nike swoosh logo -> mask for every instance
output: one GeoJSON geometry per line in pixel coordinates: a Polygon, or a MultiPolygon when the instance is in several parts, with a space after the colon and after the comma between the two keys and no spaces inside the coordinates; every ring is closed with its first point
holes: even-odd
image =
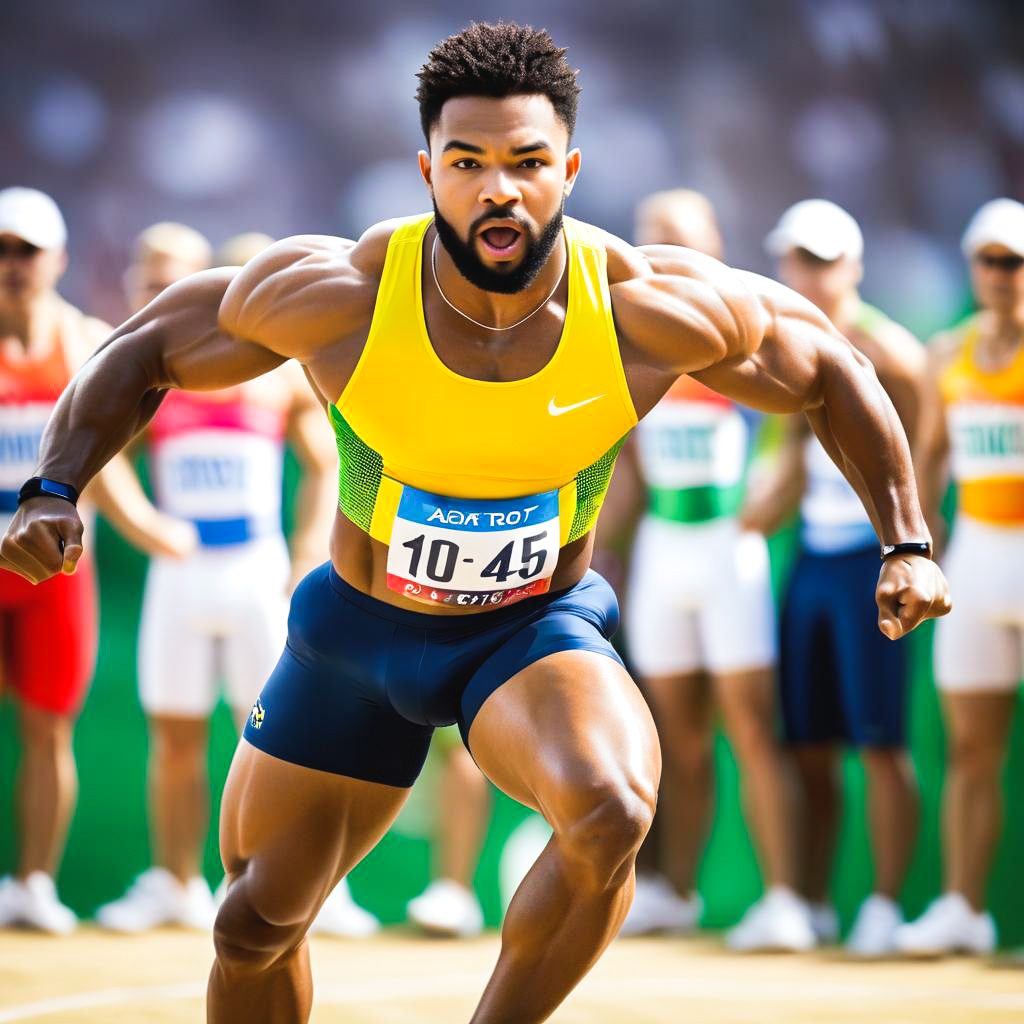
{"type": "Polygon", "coordinates": [[[605,397],[601,394],[577,403],[566,406],[557,406],[553,396],[549,402],[548,411],[549,415],[556,417],[578,408],[589,404],[603,397],[605,397]]]}

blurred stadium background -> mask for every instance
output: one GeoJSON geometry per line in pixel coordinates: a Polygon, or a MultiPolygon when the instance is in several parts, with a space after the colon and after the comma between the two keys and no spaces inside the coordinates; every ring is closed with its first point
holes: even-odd
{"type": "MultiPolygon", "coordinates": [[[[413,155],[421,143],[412,77],[432,43],[473,19],[511,18],[544,25],[569,50],[584,89],[577,137],[585,167],[569,211],[628,237],[634,202],[653,189],[682,185],[705,190],[720,212],[730,263],[770,273],[760,241],[785,205],[811,195],[832,198],[858,217],[866,238],[865,296],[923,337],[967,311],[970,301],[957,239],[971,211],[994,195],[1024,196],[1024,14],[1012,0],[719,0],[632,0],[628,3],[454,2],[353,5],[319,0],[89,0],[8,1],[0,9],[4,56],[0,79],[0,183],[38,186],[58,199],[69,222],[71,263],[62,291],[73,302],[116,323],[125,317],[121,278],[132,238],[146,225],[168,218],[196,226],[217,243],[242,230],[355,234],[382,217],[420,212],[427,205],[413,155]]],[[[77,735],[82,794],[60,878],[61,891],[74,910],[87,915],[148,863],[144,808],[145,729],[135,692],[134,643],[144,561],[102,529],[99,538],[103,615],[99,669],[77,735]]],[[[939,888],[938,809],[943,740],[928,664],[930,630],[914,636],[913,749],[923,785],[923,827],[905,905],[915,914],[939,888]]],[[[727,747],[720,741],[720,810],[701,876],[709,925],[734,922],[759,889],[758,877],[738,811],[735,777],[727,747]]],[[[353,877],[355,895],[386,921],[394,921],[426,881],[430,830],[422,798],[353,877]]],[[[1024,942],[1024,888],[1018,882],[1024,811],[1015,799],[993,878],[993,909],[1005,943],[1024,942]]],[[[847,917],[870,885],[860,777],[852,763],[846,768],[851,787],[837,887],[838,906],[847,917]]],[[[524,813],[504,799],[498,805],[477,881],[490,922],[498,919],[497,865],[504,839],[524,813]]],[[[15,754],[10,706],[0,710],[0,874],[13,863],[11,787],[15,754]]],[[[218,792],[235,739],[223,708],[215,723],[210,769],[218,792]]],[[[1016,796],[1024,792],[1024,730],[1018,725],[1007,776],[1016,796]]],[[[773,540],[776,580],[785,577],[792,537],[773,540]]],[[[212,883],[221,876],[213,830],[205,864],[212,883]]]]}

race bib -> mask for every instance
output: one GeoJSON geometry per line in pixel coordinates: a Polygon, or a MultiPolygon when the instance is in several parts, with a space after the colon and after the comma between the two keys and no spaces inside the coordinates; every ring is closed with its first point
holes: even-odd
{"type": "Polygon", "coordinates": [[[558,557],[560,540],[558,490],[522,498],[503,500],[477,500],[448,498],[404,486],[391,532],[387,568],[387,587],[415,601],[472,606],[504,605],[548,591],[558,557]]]}

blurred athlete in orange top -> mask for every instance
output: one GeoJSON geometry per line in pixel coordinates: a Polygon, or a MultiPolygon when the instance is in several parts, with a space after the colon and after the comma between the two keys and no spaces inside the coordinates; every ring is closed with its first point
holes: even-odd
{"type": "Polygon", "coordinates": [[[950,475],[959,489],[951,543],[943,563],[959,594],[955,612],[935,633],[934,668],[948,731],[949,771],[945,781],[945,893],[917,920],[897,932],[897,947],[910,953],[989,952],[996,942],[995,925],[985,908],[985,886],[1002,825],[1002,767],[1020,683],[1024,675],[1024,204],[1001,198],[982,205],[968,225],[962,243],[979,311],[936,339],[930,345],[934,388],[923,431],[919,470],[924,508],[940,539],[945,531],[939,508],[950,475]]]}

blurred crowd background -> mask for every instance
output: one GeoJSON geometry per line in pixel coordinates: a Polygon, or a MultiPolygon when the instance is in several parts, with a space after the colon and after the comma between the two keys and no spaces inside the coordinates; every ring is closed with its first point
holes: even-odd
{"type": "MultiPolygon", "coordinates": [[[[766,273],[773,269],[761,241],[784,207],[807,196],[828,196],[857,217],[866,238],[864,295],[923,338],[958,318],[971,304],[958,239],[971,212],[994,195],[1024,195],[1024,16],[1012,0],[718,0],[592,0],[584,4],[445,0],[425,7],[400,0],[362,6],[321,0],[89,0],[10,1],[0,7],[5,56],[0,74],[0,185],[31,185],[54,195],[68,220],[70,265],[61,290],[71,302],[116,324],[126,316],[122,279],[132,240],[147,224],[168,219],[196,226],[216,244],[241,231],[356,235],[378,219],[424,211],[429,205],[414,159],[422,140],[414,97],[416,71],[433,44],[471,19],[510,18],[545,26],[569,51],[583,87],[577,136],[585,166],[568,212],[629,237],[636,200],[655,189],[684,186],[705,191],[720,214],[729,263],[766,273]]],[[[97,677],[77,735],[83,791],[61,879],[67,902],[82,914],[118,894],[128,876],[145,865],[144,780],[145,734],[134,682],[135,633],[144,560],[104,531],[100,537],[104,621],[97,677]]],[[[939,885],[937,806],[943,756],[941,730],[927,663],[930,632],[915,637],[914,754],[922,776],[925,816],[907,903],[916,912],[939,885]]],[[[742,824],[728,750],[720,743],[719,814],[701,882],[712,926],[734,921],[760,884],[742,824]]],[[[428,870],[426,806],[413,801],[393,834],[352,878],[356,894],[385,921],[397,920],[428,870]]],[[[1012,851],[1024,837],[1024,821],[1013,810],[993,881],[1001,896],[994,909],[1007,943],[1024,941],[1024,897],[1012,851]]],[[[499,917],[498,875],[502,844],[524,814],[500,799],[477,880],[489,922],[499,917]]],[[[868,881],[863,825],[849,824],[837,883],[840,909],[848,915],[868,881]]],[[[10,822],[11,715],[0,712],[0,822],[10,822]]],[[[211,756],[214,779],[222,779],[235,739],[222,708],[211,756]]],[[[775,577],[784,576],[792,535],[773,543],[775,577]]],[[[863,818],[854,767],[849,823],[863,818]]],[[[220,877],[214,832],[207,849],[207,875],[220,877]]],[[[1010,775],[1021,769],[1022,735],[1018,726],[1010,775]]],[[[0,829],[0,858],[10,859],[11,837],[0,829]]]]}
{"type": "Polygon", "coordinates": [[[1024,178],[1024,20],[1013,0],[722,0],[593,0],[585,5],[531,0],[353,5],[323,0],[131,0],[49,0],[41,4],[12,0],[0,8],[0,34],[6,43],[0,100],[4,182],[34,185],[56,196],[69,220],[72,261],[64,288],[70,300],[116,322],[124,312],[120,278],[129,241],[150,222],[167,219],[197,225],[216,242],[242,230],[357,234],[379,218],[418,212],[427,205],[413,156],[420,138],[413,77],[431,45],[470,20],[506,17],[545,25],[569,51],[583,87],[578,133],[585,166],[570,212],[619,233],[628,233],[634,202],[651,190],[685,184],[709,194],[720,214],[731,262],[758,271],[770,268],[759,243],[783,207],[808,195],[825,195],[849,210],[865,229],[867,257],[866,295],[922,336],[949,322],[966,304],[966,286],[955,243],[970,213],[992,195],[1013,194],[1024,178]]]}

